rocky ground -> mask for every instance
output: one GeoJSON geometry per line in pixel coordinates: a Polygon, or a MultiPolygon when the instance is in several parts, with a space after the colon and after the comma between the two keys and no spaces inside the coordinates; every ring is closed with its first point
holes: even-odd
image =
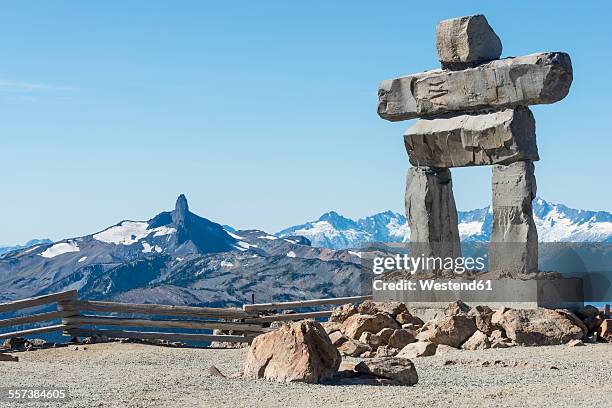
{"type": "MultiPolygon", "coordinates": [[[[445,349],[434,356],[413,359],[419,375],[418,385],[410,387],[393,386],[285,384],[242,379],[220,378],[208,373],[212,364],[228,376],[243,369],[247,349],[183,349],[134,344],[106,343],[77,347],[73,346],[12,354],[19,356],[20,362],[0,362],[4,386],[43,387],[68,386],[72,395],[71,401],[56,406],[75,407],[128,407],[209,406],[214,407],[269,406],[378,406],[467,407],[482,406],[495,407],[612,406],[612,344],[589,344],[583,347],[554,346],[538,347],[519,347],[473,351],[445,349]]],[[[40,404],[20,404],[19,406],[45,406],[40,404]]],[[[345,361],[360,361],[345,357],[345,361]]]]}

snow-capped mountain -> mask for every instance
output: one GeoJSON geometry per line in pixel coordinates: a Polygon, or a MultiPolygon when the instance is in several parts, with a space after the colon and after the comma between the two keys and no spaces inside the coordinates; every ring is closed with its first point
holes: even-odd
{"type": "Polygon", "coordinates": [[[12,246],[0,247],[0,255],[10,252],[22,249],[27,249],[34,246],[41,244],[47,244],[52,243],[52,241],[48,239],[33,239],[29,241],[22,245],[16,245],[12,246]]]}
{"type": "MultiPolygon", "coordinates": [[[[358,248],[369,242],[407,242],[409,238],[409,229],[404,215],[388,211],[362,218],[355,221],[332,211],[321,216],[318,220],[288,228],[278,232],[277,236],[299,235],[308,238],[314,246],[336,249],[358,248]]],[[[602,211],[598,212],[572,209],[560,204],[552,204],[538,197],[533,202],[535,220],[540,241],[545,242],[612,242],[612,214],[602,211]]],[[[459,211],[458,215],[460,236],[463,241],[489,242],[492,223],[492,213],[489,207],[467,211],[459,211]]]]}
{"type": "Polygon", "coordinates": [[[312,247],[307,238],[290,236],[279,238],[259,230],[233,230],[190,212],[186,198],[181,194],[173,211],[163,212],[146,221],[127,220],[90,235],[67,239],[52,243],[39,243],[26,249],[19,249],[0,255],[0,302],[70,289],[77,289],[81,298],[130,301],[134,302],[203,305],[240,305],[250,300],[252,293],[261,302],[353,295],[358,293],[360,260],[355,252],[312,247]]]}

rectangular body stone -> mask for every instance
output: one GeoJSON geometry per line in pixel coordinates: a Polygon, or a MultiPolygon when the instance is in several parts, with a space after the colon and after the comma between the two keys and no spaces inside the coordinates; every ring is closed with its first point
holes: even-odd
{"type": "Polygon", "coordinates": [[[492,169],[492,207],[493,217],[492,230],[489,251],[489,270],[497,272],[522,273],[538,272],[538,238],[537,231],[533,216],[532,201],[536,195],[537,189],[533,163],[529,161],[519,161],[506,166],[502,165],[495,165],[492,169]]]}
{"type": "Polygon", "coordinates": [[[567,95],[573,79],[571,61],[568,54],[560,52],[551,52],[493,61],[489,63],[460,71],[434,70],[383,81],[379,88],[378,95],[379,99],[378,113],[382,118],[392,121],[398,121],[462,111],[471,111],[487,109],[499,109],[538,104],[549,104],[559,101],[567,95]]]}
{"type": "Polygon", "coordinates": [[[535,120],[530,110],[526,106],[489,113],[477,114],[458,114],[420,119],[405,132],[404,140],[411,164],[417,166],[428,166],[445,168],[484,165],[505,164],[526,160],[535,161],[539,160],[535,130],[535,120]]]}

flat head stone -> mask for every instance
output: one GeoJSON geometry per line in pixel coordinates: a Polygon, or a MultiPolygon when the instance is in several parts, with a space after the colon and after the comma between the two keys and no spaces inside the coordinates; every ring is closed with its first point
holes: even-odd
{"type": "Polygon", "coordinates": [[[535,120],[528,107],[519,107],[490,113],[454,114],[420,119],[405,132],[404,140],[411,164],[415,166],[426,166],[447,168],[484,165],[507,164],[522,160],[539,161],[536,141],[535,120]]]}
{"type": "Polygon", "coordinates": [[[392,121],[398,121],[457,112],[512,108],[519,106],[554,103],[562,99],[568,94],[573,78],[572,64],[569,55],[561,52],[550,52],[492,61],[488,63],[459,71],[434,70],[383,81],[378,90],[378,113],[381,118],[392,121]]]}
{"type": "Polygon", "coordinates": [[[438,23],[436,33],[436,46],[439,60],[444,68],[456,70],[470,67],[499,58],[502,52],[502,44],[499,38],[489,24],[484,15],[473,15],[445,20],[438,23]]]}

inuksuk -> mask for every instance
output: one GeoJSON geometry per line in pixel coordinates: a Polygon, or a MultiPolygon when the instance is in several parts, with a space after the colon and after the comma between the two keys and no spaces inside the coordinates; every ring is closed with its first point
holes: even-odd
{"type": "Polygon", "coordinates": [[[378,113],[384,120],[399,121],[420,118],[405,132],[404,142],[412,168],[408,171],[405,201],[411,242],[418,243],[427,256],[459,257],[461,252],[457,213],[452,188],[451,167],[492,165],[492,201],[493,223],[489,256],[489,271],[528,273],[538,271],[537,232],[532,212],[532,201],[537,193],[533,162],[539,160],[536,138],[534,117],[528,105],[556,103],[567,95],[573,79],[570,56],[562,52],[547,52],[501,59],[502,43],[482,14],[441,21],[437,27],[436,49],[442,68],[383,81],[378,91],[378,113]]]}

